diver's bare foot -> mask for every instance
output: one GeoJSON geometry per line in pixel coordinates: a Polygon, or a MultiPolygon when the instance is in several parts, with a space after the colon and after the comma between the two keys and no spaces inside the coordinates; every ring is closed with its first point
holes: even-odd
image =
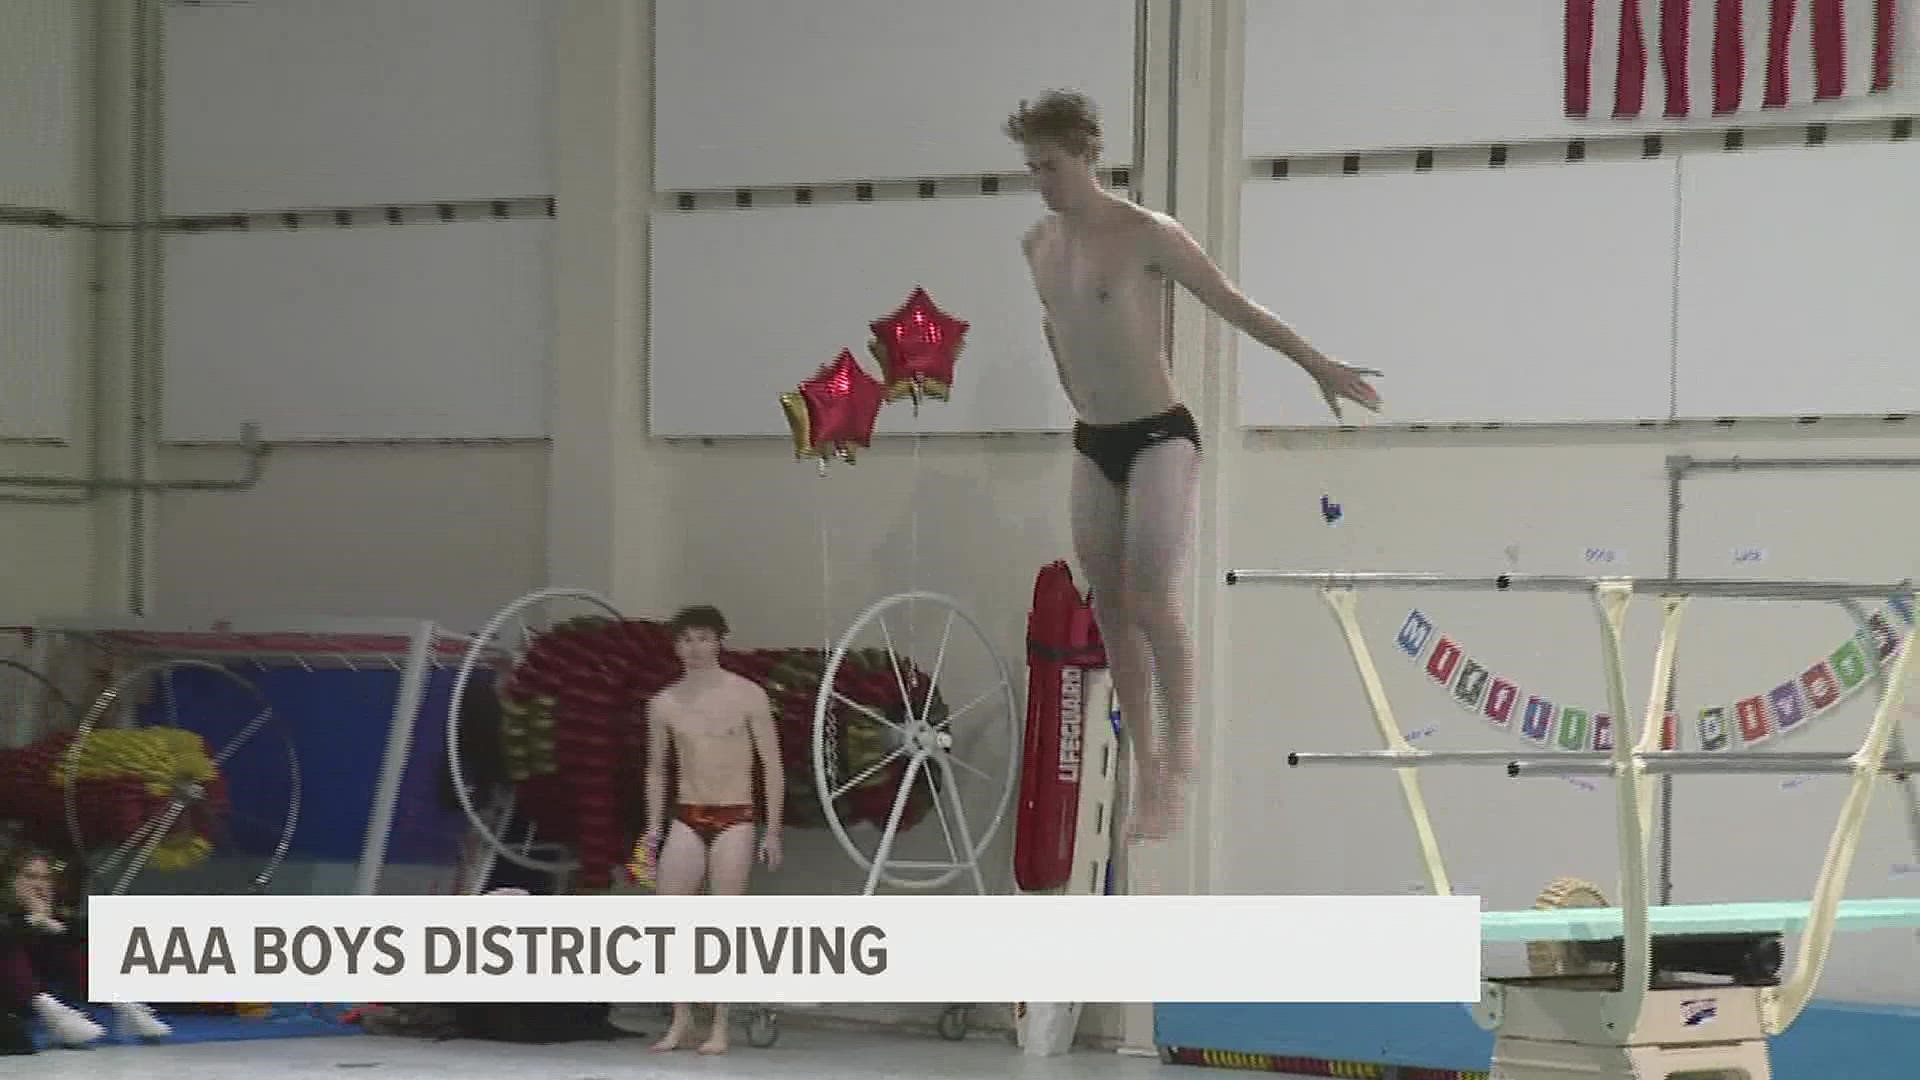
{"type": "Polygon", "coordinates": [[[726,1032],[717,1028],[710,1036],[698,1049],[698,1053],[704,1055],[717,1055],[726,1054],[729,1050],[726,1032]]]}
{"type": "Polygon", "coordinates": [[[651,1046],[654,1052],[669,1052],[679,1049],[689,1034],[690,1023],[686,1021],[676,1020],[665,1034],[651,1046]]]}

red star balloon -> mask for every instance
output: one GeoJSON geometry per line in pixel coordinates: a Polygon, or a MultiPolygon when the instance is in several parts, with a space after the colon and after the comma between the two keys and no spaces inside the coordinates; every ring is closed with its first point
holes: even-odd
{"type": "Polygon", "coordinates": [[[876,419],[885,397],[884,387],[859,365],[850,350],[843,349],[835,361],[820,368],[814,376],[798,385],[796,392],[781,395],[781,402],[792,432],[797,457],[814,456],[824,461],[831,451],[850,463],[854,461],[853,446],[869,447],[876,419]]]}
{"type": "Polygon", "coordinates": [[[875,338],[870,347],[881,367],[890,400],[912,395],[917,410],[920,397],[926,396],[945,401],[950,396],[954,367],[970,323],[955,318],[938,308],[924,289],[917,285],[903,305],[886,317],[869,324],[875,338]]]}

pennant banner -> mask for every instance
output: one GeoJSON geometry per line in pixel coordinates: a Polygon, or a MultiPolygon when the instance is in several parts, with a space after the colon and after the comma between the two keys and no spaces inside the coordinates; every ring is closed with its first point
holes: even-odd
{"type": "MultiPolygon", "coordinates": [[[[1804,728],[1834,710],[1871,683],[1876,673],[1889,664],[1915,621],[1914,607],[1903,598],[1895,598],[1868,618],[1866,627],[1805,669],[1767,689],[1699,710],[1695,728],[1701,750],[1718,751],[1741,746],[1756,746],[1804,728]]],[[[1602,711],[1563,703],[1546,693],[1536,692],[1503,675],[1452,636],[1440,632],[1432,618],[1418,608],[1410,611],[1395,637],[1395,648],[1415,663],[1464,710],[1474,713],[1495,730],[1513,731],[1533,746],[1568,751],[1610,751],[1614,745],[1616,720],[1602,711]]],[[[1670,712],[1663,718],[1662,749],[1678,749],[1678,716],[1670,712]]]]}

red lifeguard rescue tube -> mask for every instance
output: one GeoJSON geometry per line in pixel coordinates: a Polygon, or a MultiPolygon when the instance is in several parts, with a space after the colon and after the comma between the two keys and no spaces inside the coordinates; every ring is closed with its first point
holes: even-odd
{"type": "Polygon", "coordinates": [[[1065,885],[1072,874],[1082,771],[1083,678],[1087,670],[1105,668],[1107,661],[1089,600],[1076,587],[1066,562],[1056,561],[1042,568],[1036,577],[1028,627],[1028,691],[1014,857],[1015,883],[1022,891],[1041,891],[1065,885]]]}

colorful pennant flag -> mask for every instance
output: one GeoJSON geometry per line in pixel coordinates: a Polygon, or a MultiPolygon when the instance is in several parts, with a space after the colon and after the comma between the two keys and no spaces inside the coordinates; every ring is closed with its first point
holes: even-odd
{"type": "MultiPolygon", "coordinates": [[[[1825,656],[1767,690],[1699,710],[1694,728],[1701,750],[1725,751],[1738,745],[1756,746],[1798,731],[1840,706],[1891,662],[1916,619],[1915,605],[1896,597],[1866,619],[1866,625],[1825,656]]],[[[1543,693],[1524,693],[1519,683],[1498,673],[1456,638],[1440,632],[1431,616],[1416,608],[1408,613],[1395,637],[1396,648],[1422,667],[1428,678],[1445,689],[1460,708],[1477,714],[1494,729],[1513,730],[1517,725],[1519,736],[1532,744],[1566,750],[1611,751],[1617,736],[1615,719],[1607,714],[1556,702],[1543,693]]],[[[1679,748],[1678,715],[1666,713],[1659,745],[1668,750],[1679,748]]]]}

